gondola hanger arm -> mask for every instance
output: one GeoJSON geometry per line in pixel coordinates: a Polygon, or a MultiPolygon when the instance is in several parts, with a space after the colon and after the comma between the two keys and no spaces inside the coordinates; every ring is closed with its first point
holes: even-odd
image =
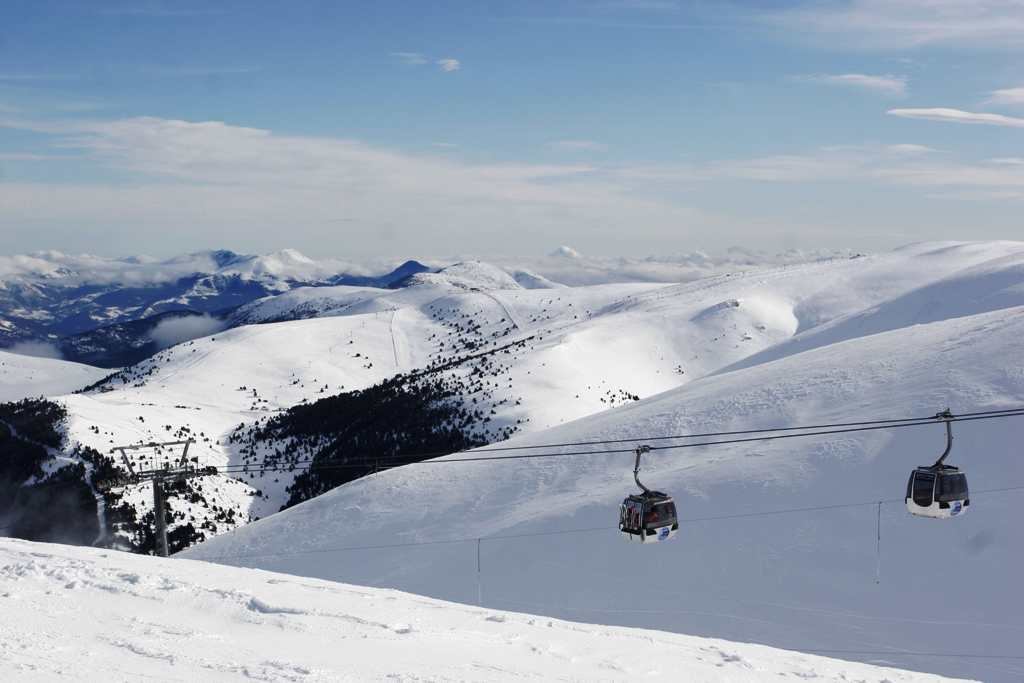
{"type": "Polygon", "coordinates": [[[956,419],[948,407],[945,411],[936,414],[936,420],[945,422],[947,434],[947,447],[942,455],[931,468],[940,471],[943,467],[943,462],[951,451],[953,440],[951,424],[956,419]]]}
{"type": "Polygon", "coordinates": [[[642,489],[646,494],[650,494],[651,492],[648,488],[641,483],[638,477],[640,469],[640,462],[642,454],[651,452],[651,447],[648,445],[638,445],[634,452],[636,453],[636,459],[634,471],[634,479],[638,487],[642,489]]]}

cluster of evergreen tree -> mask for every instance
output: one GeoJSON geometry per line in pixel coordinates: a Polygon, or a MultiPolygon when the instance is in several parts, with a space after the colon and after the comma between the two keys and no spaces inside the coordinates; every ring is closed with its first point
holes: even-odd
{"type": "Polygon", "coordinates": [[[257,444],[262,444],[268,453],[256,468],[305,469],[288,489],[290,497],[285,507],[290,507],[373,472],[488,444],[485,433],[476,427],[488,418],[478,409],[466,408],[458,385],[441,377],[397,377],[361,391],[348,392],[294,407],[248,434],[246,449],[255,456],[257,444]]]}
{"type": "MultiPolygon", "coordinates": [[[[0,535],[34,541],[84,545],[114,544],[139,553],[155,553],[155,540],[152,530],[153,513],[141,519],[135,506],[123,501],[121,491],[107,491],[98,496],[95,483],[117,476],[120,471],[114,460],[90,447],[77,446],[68,453],[62,426],[68,412],[62,405],[43,399],[25,399],[0,405],[0,535]],[[71,461],[57,469],[46,466],[59,456],[71,461]],[[99,510],[100,501],[104,506],[105,529],[101,529],[99,510]]],[[[204,538],[190,524],[168,533],[171,549],[182,549],[204,538]]]]}
{"type": "Polygon", "coordinates": [[[0,404],[0,535],[36,541],[85,545],[94,543],[100,536],[97,502],[91,486],[86,480],[86,468],[81,459],[53,470],[44,467],[65,444],[60,426],[67,416],[66,410],[58,404],[41,399],[25,399],[21,401],[0,404]]]}

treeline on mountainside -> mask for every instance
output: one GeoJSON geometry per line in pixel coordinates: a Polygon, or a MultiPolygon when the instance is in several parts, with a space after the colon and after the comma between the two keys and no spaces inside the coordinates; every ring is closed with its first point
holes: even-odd
{"type": "MultiPolygon", "coordinates": [[[[85,479],[86,469],[81,459],[48,472],[44,466],[64,444],[64,438],[58,427],[67,416],[66,410],[58,404],[41,399],[26,399],[0,405],[0,535],[35,541],[90,545],[100,537],[99,518],[95,496],[85,479]]],[[[74,455],[86,455],[78,451],[74,455]]]]}
{"type": "MultiPolygon", "coordinates": [[[[154,553],[156,544],[152,530],[153,512],[140,519],[135,506],[122,501],[122,493],[111,491],[102,493],[104,529],[101,525],[95,483],[115,476],[119,471],[113,460],[90,447],[77,446],[68,453],[60,426],[68,416],[64,406],[42,399],[25,399],[20,401],[0,404],[0,535],[38,542],[55,542],[76,545],[119,546],[140,553],[154,553]],[[69,462],[55,469],[45,466],[59,457],[69,462]]],[[[173,550],[183,549],[204,538],[190,523],[169,531],[169,544],[173,550]]]]}
{"type": "Polygon", "coordinates": [[[242,456],[253,472],[263,469],[308,469],[297,476],[287,491],[291,495],[284,508],[290,507],[373,472],[488,444],[485,433],[475,427],[488,419],[479,409],[467,409],[460,395],[460,386],[451,379],[397,376],[367,389],[344,393],[295,407],[244,434],[237,430],[230,440],[243,442],[242,456]],[[261,462],[258,457],[261,450],[264,454],[261,462]]]}

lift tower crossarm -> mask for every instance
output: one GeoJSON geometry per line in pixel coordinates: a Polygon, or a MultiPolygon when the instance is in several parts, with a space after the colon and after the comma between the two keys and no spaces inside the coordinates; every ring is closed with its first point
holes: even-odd
{"type": "Polygon", "coordinates": [[[165,558],[169,556],[165,513],[166,501],[165,483],[181,481],[198,477],[217,474],[217,468],[211,466],[199,467],[197,458],[188,461],[188,448],[195,440],[190,439],[181,441],[141,444],[115,447],[111,450],[120,452],[127,472],[96,483],[96,488],[101,491],[151,481],[153,485],[154,501],[154,528],[157,544],[157,553],[165,558]],[[180,459],[167,462],[164,466],[151,469],[141,469],[137,471],[127,452],[151,448],[158,452],[163,448],[172,448],[176,446],[184,446],[180,459]]]}

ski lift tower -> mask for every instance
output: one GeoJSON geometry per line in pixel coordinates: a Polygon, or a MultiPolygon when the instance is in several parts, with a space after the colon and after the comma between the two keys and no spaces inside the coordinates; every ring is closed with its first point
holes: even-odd
{"type": "Polygon", "coordinates": [[[199,467],[198,457],[188,458],[188,450],[194,439],[182,441],[143,444],[113,447],[113,451],[120,452],[126,471],[113,478],[100,481],[96,484],[97,490],[104,491],[148,481],[153,482],[154,506],[154,529],[158,556],[169,557],[165,510],[166,498],[165,483],[181,481],[193,478],[217,474],[217,468],[212,466],[199,467]],[[175,457],[174,451],[177,446],[184,446],[180,459],[175,457]]]}

